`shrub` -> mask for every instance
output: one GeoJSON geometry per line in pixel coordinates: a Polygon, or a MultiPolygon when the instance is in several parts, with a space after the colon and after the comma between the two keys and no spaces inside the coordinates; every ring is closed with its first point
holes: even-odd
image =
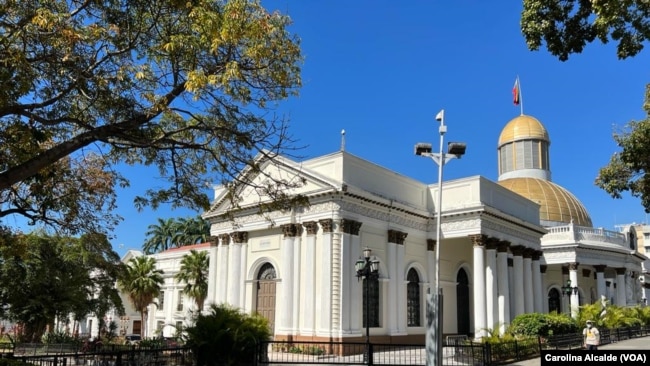
{"type": "Polygon", "coordinates": [[[523,314],[515,317],[507,330],[515,335],[524,336],[547,336],[561,334],[576,333],[580,329],[575,321],[568,314],[559,314],[554,312],[549,314],[533,313],[523,314]]]}
{"type": "Polygon", "coordinates": [[[254,363],[258,342],[270,339],[271,333],[267,319],[258,314],[250,315],[226,305],[212,305],[208,315],[198,314],[194,325],[186,328],[186,343],[192,350],[196,357],[197,366],[238,365],[254,363]]]}

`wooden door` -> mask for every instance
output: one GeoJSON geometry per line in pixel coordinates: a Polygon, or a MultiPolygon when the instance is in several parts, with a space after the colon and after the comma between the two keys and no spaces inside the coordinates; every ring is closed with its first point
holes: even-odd
{"type": "Polygon", "coordinates": [[[269,263],[265,263],[260,269],[258,276],[256,296],[256,312],[268,319],[272,334],[274,334],[275,306],[276,302],[276,273],[274,267],[269,263]]]}

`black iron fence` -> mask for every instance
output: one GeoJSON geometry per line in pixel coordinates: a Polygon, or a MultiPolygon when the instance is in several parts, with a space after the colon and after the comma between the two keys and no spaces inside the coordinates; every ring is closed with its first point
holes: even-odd
{"type": "Polygon", "coordinates": [[[11,355],[6,357],[28,364],[40,366],[124,366],[192,366],[196,364],[189,348],[143,348],[124,350],[111,350],[107,348],[97,352],[74,353],[41,354],[33,355],[11,355]]]}

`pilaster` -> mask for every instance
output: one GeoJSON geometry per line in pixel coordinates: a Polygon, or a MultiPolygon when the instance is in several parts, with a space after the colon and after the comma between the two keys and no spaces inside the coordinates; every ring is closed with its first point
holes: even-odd
{"type": "Polygon", "coordinates": [[[486,336],[487,322],[485,276],[485,248],[487,241],[487,235],[470,235],[469,237],[473,245],[473,282],[474,304],[474,314],[475,318],[474,327],[474,333],[476,338],[481,338],[486,336]]]}

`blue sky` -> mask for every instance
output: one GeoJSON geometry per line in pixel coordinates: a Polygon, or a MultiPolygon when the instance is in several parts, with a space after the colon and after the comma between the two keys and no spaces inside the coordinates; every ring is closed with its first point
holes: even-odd
{"type": "MultiPolygon", "coordinates": [[[[520,77],[524,112],[537,118],[546,126],[552,142],[550,147],[552,180],[572,192],[590,212],[594,226],[613,230],[616,224],[645,222],[646,216],[638,199],[627,197],[616,201],[593,184],[598,171],[617,149],[612,139],[613,128],[644,117],[642,107],[645,84],[650,81],[648,51],[633,59],[622,61],[617,59],[613,45],[593,44],[582,54],[561,63],[544,50],[528,51],[519,26],[521,3],[513,1],[343,1],[265,0],[263,5],[290,15],[295,23],[289,28],[300,36],[305,60],[302,77],[304,84],[299,97],[281,103],[277,110],[291,119],[290,133],[304,149],[298,152],[306,159],[337,151],[341,142],[341,130],[346,129],[346,151],[387,168],[427,183],[436,183],[437,167],[432,161],[413,156],[413,145],[424,140],[438,146],[438,125],[434,117],[440,109],[445,109],[448,131],[445,141],[465,141],[468,146],[466,156],[445,166],[445,180],[475,175],[497,180],[497,141],[502,128],[520,112],[512,102],[512,89],[516,76],[520,77]]],[[[167,207],[137,213],[132,204],[133,198],[150,186],[155,178],[143,179],[141,168],[130,168],[125,173],[133,181],[130,189],[120,191],[119,212],[126,220],[117,227],[113,244],[120,255],[130,248],[139,249],[144,241],[147,227],[159,218],[195,216],[200,212],[188,210],[171,210],[167,207]]]]}

